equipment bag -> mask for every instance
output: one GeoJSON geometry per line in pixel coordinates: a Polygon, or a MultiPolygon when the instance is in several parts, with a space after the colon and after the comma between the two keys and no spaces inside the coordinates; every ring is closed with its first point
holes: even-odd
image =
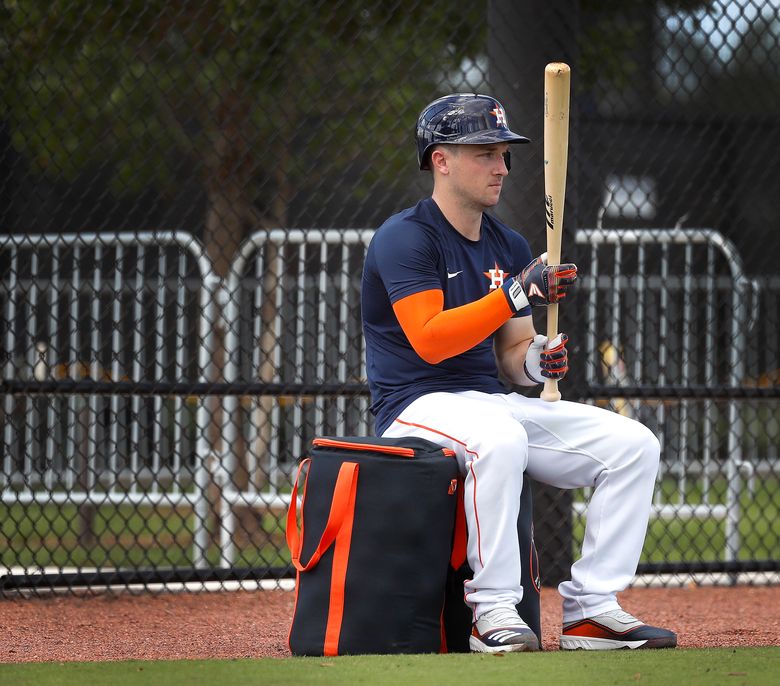
{"type": "Polygon", "coordinates": [[[293,488],[287,520],[287,541],[297,573],[295,610],[288,641],[294,655],[321,655],[440,652],[443,640],[442,617],[455,520],[458,468],[454,452],[419,438],[322,437],[314,439],[310,458],[302,460],[293,488]],[[300,518],[297,503],[299,490],[302,494],[300,518]]]}

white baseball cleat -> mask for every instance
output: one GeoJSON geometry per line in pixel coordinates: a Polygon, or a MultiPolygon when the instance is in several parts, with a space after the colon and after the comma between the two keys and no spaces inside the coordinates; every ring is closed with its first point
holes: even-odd
{"type": "Polygon", "coordinates": [[[500,607],[489,611],[480,616],[473,626],[472,633],[469,640],[471,651],[489,653],[539,651],[539,642],[537,636],[520,617],[514,607],[500,607]]]}

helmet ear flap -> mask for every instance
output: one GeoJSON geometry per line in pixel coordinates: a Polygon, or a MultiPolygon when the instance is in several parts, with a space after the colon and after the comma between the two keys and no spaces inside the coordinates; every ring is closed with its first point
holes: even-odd
{"type": "Polygon", "coordinates": [[[431,144],[421,153],[422,157],[420,165],[420,170],[432,170],[431,161],[432,154],[437,148],[437,144],[431,144]]]}

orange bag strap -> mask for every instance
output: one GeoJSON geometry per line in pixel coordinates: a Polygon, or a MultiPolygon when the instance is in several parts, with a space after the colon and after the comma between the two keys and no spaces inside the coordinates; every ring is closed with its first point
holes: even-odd
{"type": "Polygon", "coordinates": [[[456,514],[454,529],[453,542],[451,553],[450,564],[453,569],[458,570],[466,560],[467,556],[467,529],[465,512],[464,493],[464,480],[462,476],[458,480],[456,514]]]}
{"type": "Polygon", "coordinates": [[[329,604],[328,618],[324,640],[323,652],[325,656],[333,656],[338,655],[338,648],[344,612],[346,578],[349,558],[354,520],[357,485],[357,464],[347,463],[354,467],[354,473],[349,490],[345,514],[342,524],[336,536],[333,560],[329,604]]]}
{"type": "MultiPolygon", "coordinates": [[[[304,572],[314,567],[335,540],[343,524],[347,521],[351,524],[357,487],[358,463],[345,462],[340,466],[327,522],[317,547],[308,562],[304,564],[300,560],[303,541],[303,522],[299,532],[297,517],[297,500],[299,479],[303,469],[311,462],[311,457],[301,461],[293,486],[286,524],[286,537],[293,564],[299,572],[304,572]]],[[[303,490],[303,498],[305,501],[306,485],[309,477],[307,472],[303,490]]]]}

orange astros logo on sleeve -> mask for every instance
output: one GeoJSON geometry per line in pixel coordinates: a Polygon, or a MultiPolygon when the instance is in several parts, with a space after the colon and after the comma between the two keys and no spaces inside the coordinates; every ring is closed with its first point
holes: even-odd
{"type": "Polygon", "coordinates": [[[482,273],[491,281],[490,290],[494,290],[501,287],[503,285],[505,277],[508,276],[507,272],[500,268],[497,263],[494,263],[494,268],[482,273]]]}

